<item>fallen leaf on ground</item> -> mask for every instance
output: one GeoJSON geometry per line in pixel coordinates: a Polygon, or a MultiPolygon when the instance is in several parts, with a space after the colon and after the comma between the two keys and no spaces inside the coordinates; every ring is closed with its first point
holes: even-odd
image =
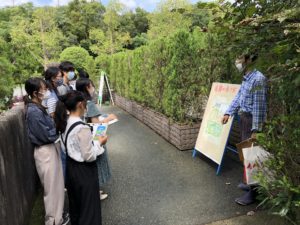
{"type": "Polygon", "coordinates": [[[249,211],[247,214],[247,216],[252,216],[256,213],[253,211],[249,211]]]}

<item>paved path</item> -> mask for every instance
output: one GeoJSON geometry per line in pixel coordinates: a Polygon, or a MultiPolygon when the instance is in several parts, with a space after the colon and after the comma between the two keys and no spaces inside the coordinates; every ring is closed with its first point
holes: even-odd
{"type": "Polygon", "coordinates": [[[179,151],[149,128],[122,110],[115,107],[113,108],[105,108],[104,111],[117,114],[120,121],[109,128],[110,139],[108,144],[108,148],[112,170],[112,180],[104,188],[111,196],[102,203],[103,225],[198,225],[246,214],[256,206],[246,207],[240,207],[234,203],[234,198],[242,194],[236,187],[240,180],[242,172],[242,168],[236,156],[236,160],[226,156],[225,166],[220,177],[215,176],[216,168],[214,163],[199,157],[195,159],[191,158],[192,152],[188,151],[183,152],[179,151]]]}

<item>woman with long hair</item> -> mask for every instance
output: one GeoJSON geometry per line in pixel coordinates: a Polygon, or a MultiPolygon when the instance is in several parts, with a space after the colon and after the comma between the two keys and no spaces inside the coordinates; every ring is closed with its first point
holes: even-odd
{"type": "MultiPolygon", "coordinates": [[[[56,105],[58,101],[58,92],[57,88],[63,85],[64,81],[63,76],[61,70],[57,67],[48,67],[44,73],[44,78],[46,82],[48,88],[51,94],[48,99],[43,100],[42,104],[45,106],[48,113],[53,119],[54,117],[55,112],[56,108],[56,105]]],[[[63,169],[63,174],[65,178],[66,158],[66,154],[65,154],[63,146],[62,145],[61,152],[61,157],[63,169]]],[[[65,211],[63,215],[66,218],[68,215],[65,211]]]]}
{"type": "Polygon", "coordinates": [[[25,96],[26,114],[26,120],[28,135],[30,140],[34,147],[34,156],[36,168],[42,185],[44,190],[45,222],[45,225],[60,225],[65,223],[62,219],[63,208],[64,204],[64,184],[62,166],[60,155],[60,149],[56,146],[55,142],[58,138],[55,125],[53,119],[50,117],[42,103],[50,97],[50,92],[47,88],[44,80],[40,78],[30,78],[25,83],[25,89],[28,95],[25,96]]]}
{"type": "Polygon", "coordinates": [[[61,101],[58,102],[55,114],[55,119],[57,131],[62,134],[62,141],[65,146],[67,156],[66,179],[66,183],[69,199],[69,206],[71,221],[71,225],[101,225],[101,208],[99,194],[98,195],[99,187],[96,158],[104,152],[103,146],[107,141],[107,136],[103,137],[97,137],[98,142],[93,141],[93,135],[90,126],[82,121],[82,118],[86,110],[86,100],[82,93],[75,91],[71,91],[61,98],[61,101]]]}

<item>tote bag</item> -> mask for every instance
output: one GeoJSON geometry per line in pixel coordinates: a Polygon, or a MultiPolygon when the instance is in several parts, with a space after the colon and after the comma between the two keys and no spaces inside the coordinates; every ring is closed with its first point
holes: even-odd
{"type": "Polygon", "coordinates": [[[270,154],[261,147],[252,145],[250,148],[245,148],[243,149],[244,163],[245,174],[246,182],[248,185],[255,185],[259,183],[256,179],[256,175],[259,173],[258,172],[262,171],[263,166],[263,162],[265,162],[270,156],[270,154]]]}

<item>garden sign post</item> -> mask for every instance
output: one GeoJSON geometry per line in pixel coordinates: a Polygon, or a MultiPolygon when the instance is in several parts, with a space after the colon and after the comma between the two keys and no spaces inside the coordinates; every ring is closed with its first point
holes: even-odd
{"type": "Polygon", "coordinates": [[[101,107],[103,100],[103,96],[104,86],[105,84],[110,96],[110,100],[112,103],[112,105],[114,105],[114,101],[113,98],[109,84],[107,76],[105,72],[103,71],[102,71],[100,76],[99,85],[98,102],[98,103],[100,106],[101,107]]]}
{"type": "Polygon", "coordinates": [[[193,153],[193,158],[199,152],[218,164],[217,176],[220,173],[221,167],[229,136],[233,121],[233,118],[230,118],[227,124],[223,125],[221,122],[223,116],[225,112],[238,92],[240,87],[240,85],[221,83],[213,83],[212,87],[203,118],[197,140],[193,153]]]}

